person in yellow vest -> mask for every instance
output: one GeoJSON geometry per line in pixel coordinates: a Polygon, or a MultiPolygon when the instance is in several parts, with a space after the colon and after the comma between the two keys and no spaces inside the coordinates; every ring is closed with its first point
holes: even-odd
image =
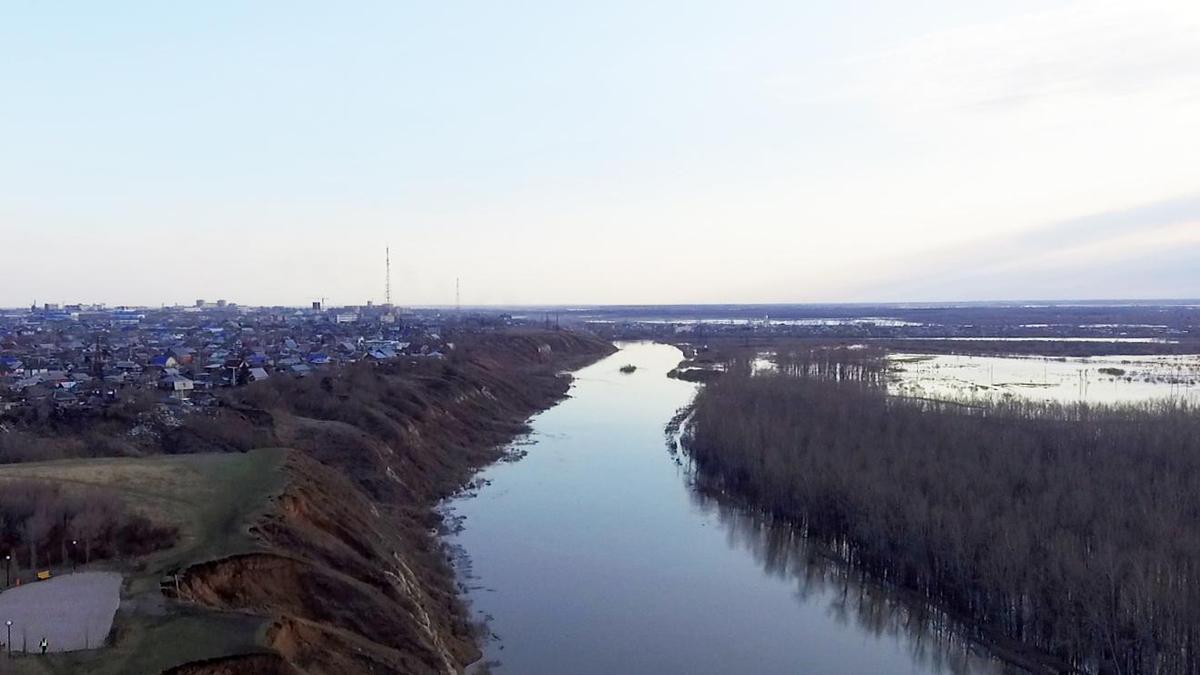
{"type": "Polygon", "coordinates": [[[41,654],[44,655],[47,653],[48,645],[48,641],[46,637],[41,638],[40,646],[41,654]]]}

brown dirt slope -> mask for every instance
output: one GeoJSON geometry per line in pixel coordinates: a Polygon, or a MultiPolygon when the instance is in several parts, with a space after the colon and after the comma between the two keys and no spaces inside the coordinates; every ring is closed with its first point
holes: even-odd
{"type": "Polygon", "coordinates": [[[184,665],[167,670],[163,675],[298,675],[298,671],[276,654],[253,654],[214,659],[184,665]]]}
{"type": "Polygon", "coordinates": [[[561,372],[610,354],[614,347],[596,338],[564,331],[539,331],[490,335],[461,342],[450,359],[364,364],[299,380],[280,378],[248,387],[233,407],[240,420],[256,419],[255,436],[291,449],[285,461],[288,483],[253,529],[267,551],[200,562],[187,569],[180,584],[179,597],[206,607],[250,613],[273,619],[262,643],[279,655],[196,663],[177,670],[180,675],[215,675],[226,672],[331,674],[376,673],[455,673],[480,656],[445,554],[434,533],[438,520],[431,507],[462,484],[474,470],[498,457],[501,446],[526,429],[527,417],[562,398],[570,382],[561,372]]]}

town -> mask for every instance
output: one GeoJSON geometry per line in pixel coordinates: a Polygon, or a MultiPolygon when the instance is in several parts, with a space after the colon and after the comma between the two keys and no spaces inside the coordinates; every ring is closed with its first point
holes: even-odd
{"type": "Polygon", "coordinates": [[[0,414],[45,416],[78,412],[95,412],[133,397],[154,397],[159,404],[185,410],[217,404],[217,390],[279,376],[305,377],[320,367],[399,357],[441,359],[454,348],[453,334],[474,331],[487,331],[517,323],[510,314],[431,310],[412,310],[386,305],[327,307],[317,300],[309,308],[245,307],[232,302],[196,300],[193,306],[149,308],[46,304],[25,309],[0,311],[0,414]]]}

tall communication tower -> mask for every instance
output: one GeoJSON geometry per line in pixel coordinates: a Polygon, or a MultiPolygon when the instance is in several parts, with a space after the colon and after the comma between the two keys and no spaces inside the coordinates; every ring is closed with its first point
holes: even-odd
{"type": "Polygon", "coordinates": [[[385,247],[385,267],[386,271],[385,292],[385,304],[390,307],[391,306],[390,283],[390,247],[385,247]]]}
{"type": "Polygon", "coordinates": [[[455,305],[456,313],[461,313],[461,307],[460,284],[460,279],[456,276],[455,301],[455,305]]]}
{"type": "Polygon", "coordinates": [[[94,351],[92,357],[92,377],[102,381],[104,377],[104,363],[106,351],[107,351],[102,343],[102,338],[101,333],[97,331],[94,337],[94,351]]]}

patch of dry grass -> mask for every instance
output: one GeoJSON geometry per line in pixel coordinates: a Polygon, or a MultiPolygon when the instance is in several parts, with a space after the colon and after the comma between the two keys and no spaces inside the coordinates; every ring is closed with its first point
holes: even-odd
{"type": "Polygon", "coordinates": [[[125,458],[76,459],[0,466],[0,480],[41,480],[52,481],[68,489],[73,485],[111,490],[132,510],[162,525],[179,527],[180,540],[175,550],[202,553],[198,548],[235,548],[249,543],[241,526],[264,504],[273,487],[283,483],[278,470],[284,450],[264,449],[242,454],[211,454],[125,458]]]}

